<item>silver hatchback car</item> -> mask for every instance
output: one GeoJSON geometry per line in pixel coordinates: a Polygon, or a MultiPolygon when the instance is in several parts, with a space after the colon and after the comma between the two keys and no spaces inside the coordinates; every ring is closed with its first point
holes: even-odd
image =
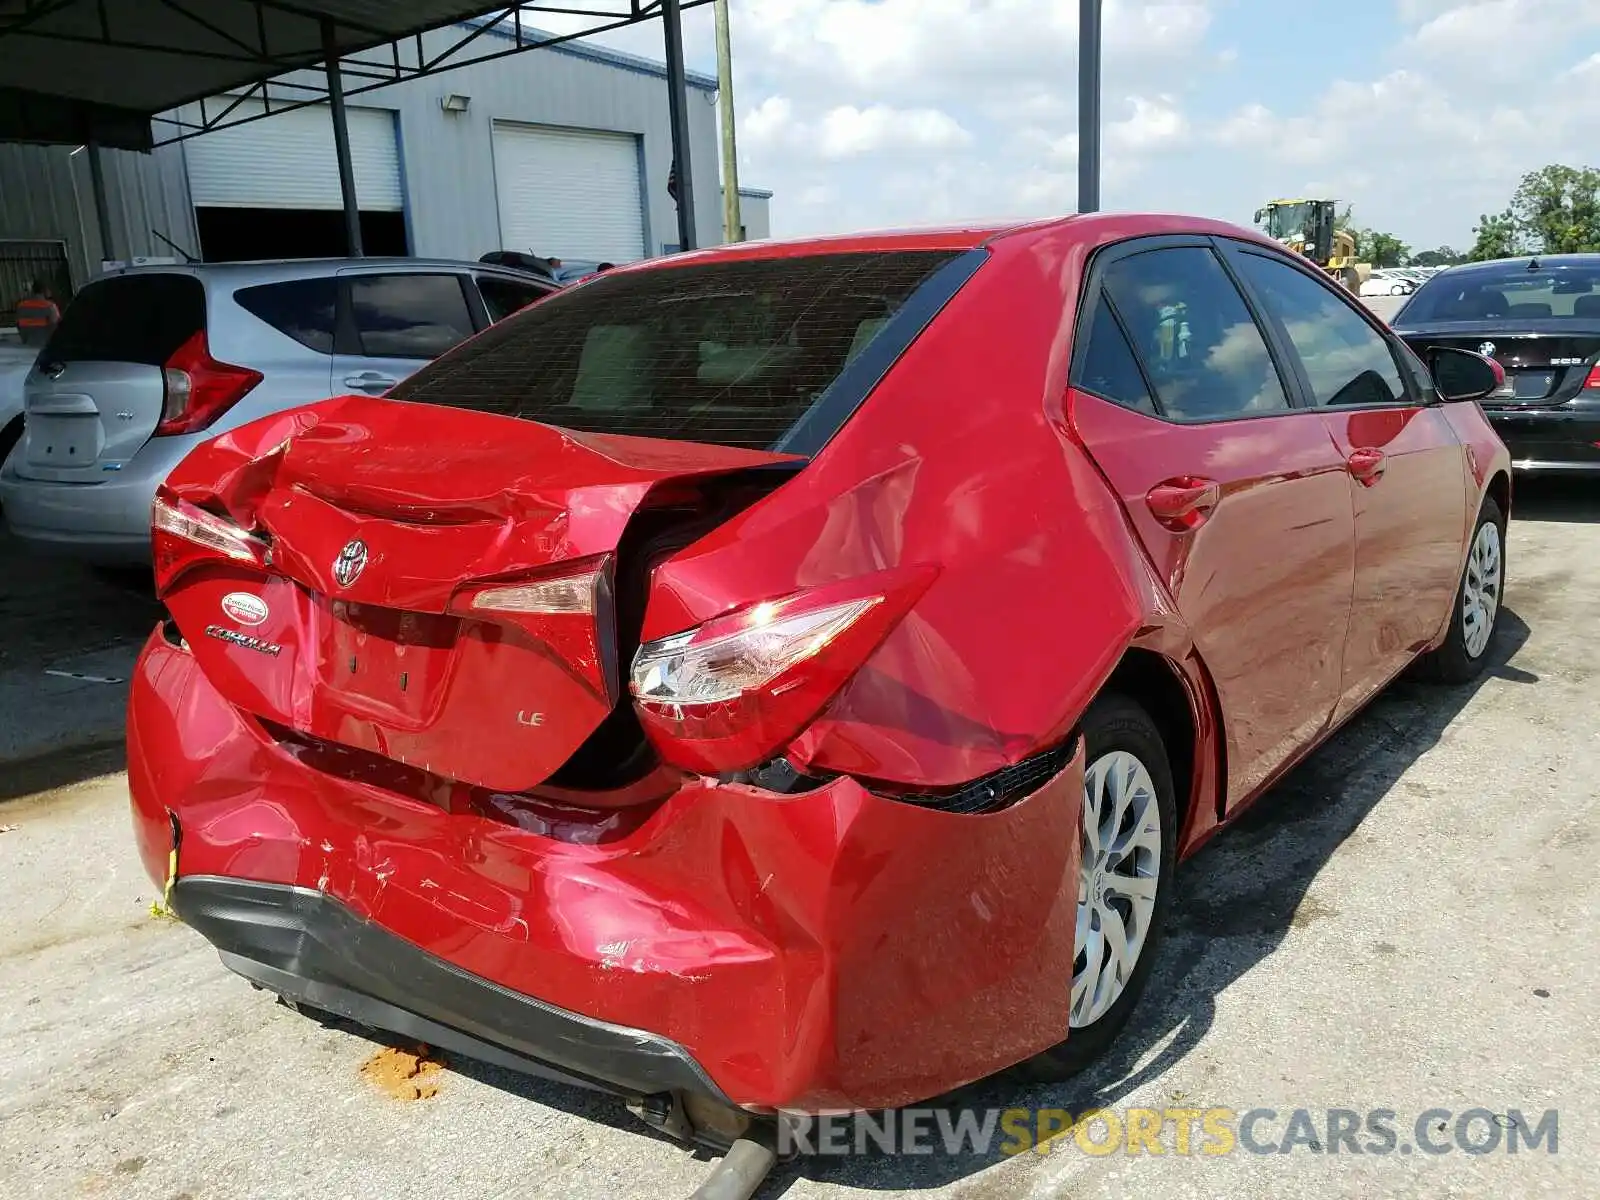
{"type": "Polygon", "coordinates": [[[13,535],[32,548],[66,554],[108,566],[148,562],[150,505],[158,485],[194,445],[264,415],[341,393],[382,394],[425,363],[485,327],[557,289],[554,282],[492,265],[416,259],[349,259],[132,268],[100,277],[80,290],[26,377],[23,436],[0,467],[0,507],[13,535]]]}

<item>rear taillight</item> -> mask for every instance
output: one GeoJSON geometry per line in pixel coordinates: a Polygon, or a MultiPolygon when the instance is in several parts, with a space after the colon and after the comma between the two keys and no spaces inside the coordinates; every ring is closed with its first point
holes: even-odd
{"type": "Polygon", "coordinates": [[[667,763],[716,775],[743,769],[765,760],[799,735],[858,670],[931,581],[931,571],[896,571],[848,585],[833,585],[758,604],[715,619],[692,630],[641,645],[632,664],[630,686],[640,720],[667,763]]]}
{"type": "Polygon", "coordinates": [[[265,567],[267,544],[233,523],[186,502],[158,494],[152,505],[152,552],[157,594],[163,593],[173,580],[186,569],[202,562],[215,562],[219,559],[265,567]]]}
{"type": "Polygon", "coordinates": [[[209,352],[205,330],[197,331],[170,356],[163,367],[164,397],[162,418],[154,432],[158,436],[190,433],[207,427],[260,383],[263,377],[259,371],[218,361],[209,352]]]}
{"type": "Polygon", "coordinates": [[[1584,385],[1584,389],[1600,389],[1600,363],[1591,367],[1584,385]]]}

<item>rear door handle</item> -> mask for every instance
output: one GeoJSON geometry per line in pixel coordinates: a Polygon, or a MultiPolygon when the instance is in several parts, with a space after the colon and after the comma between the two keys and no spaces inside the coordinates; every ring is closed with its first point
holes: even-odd
{"type": "Polygon", "coordinates": [[[344,382],[345,386],[367,392],[383,392],[397,385],[399,381],[374,371],[366,371],[345,377],[344,382]]]}
{"type": "Polygon", "coordinates": [[[1161,482],[1150,489],[1146,496],[1147,506],[1158,522],[1176,532],[1185,532],[1195,529],[1205,521],[1221,500],[1221,488],[1215,481],[1201,477],[1181,476],[1161,482]]]}
{"type": "Polygon", "coordinates": [[[1347,467],[1351,476],[1366,486],[1371,486],[1377,483],[1383,475],[1386,468],[1386,456],[1383,451],[1373,448],[1359,448],[1352,451],[1347,460],[1347,467]]]}

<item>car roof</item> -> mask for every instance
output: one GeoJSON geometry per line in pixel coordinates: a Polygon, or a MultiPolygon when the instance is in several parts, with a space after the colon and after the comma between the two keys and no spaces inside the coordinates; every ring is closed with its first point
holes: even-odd
{"type": "Polygon", "coordinates": [[[1453,276],[1472,274],[1502,275],[1509,269],[1537,269],[1575,267],[1587,267],[1600,268],[1600,253],[1567,253],[1526,255],[1461,264],[1448,268],[1448,272],[1453,276]]]}
{"type": "Polygon", "coordinates": [[[220,263],[152,264],[115,268],[96,277],[176,273],[235,284],[321,277],[340,271],[356,269],[372,273],[409,272],[436,270],[458,271],[467,270],[498,275],[508,279],[553,283],[547,277],[494,264],[437,258],[419,258],[391,256],[262,260],[220,263]]]}
{"type": "Polygon", "coordinates": [[[621,265],[616,270],[630,271],[723,261],[801,257],[835,253],[933,251],[961,251],[982,248],[1004,240],[1033,238],[1071,229],[1085,242],[1095,244],[1141,236],[1180,235],[1213,235],[1245,240],[1282,251],[1282,245],[1259,231],[1211,218],[1148,212],[1078,214],[1027,220],[986,221],[734,243],[621,265]]]}

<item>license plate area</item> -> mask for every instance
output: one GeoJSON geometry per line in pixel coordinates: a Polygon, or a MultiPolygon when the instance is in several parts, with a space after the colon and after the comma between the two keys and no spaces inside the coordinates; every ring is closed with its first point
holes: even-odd
{"type": "Polygon", "coordinates": [[[64,469],[92,466],[98,458],[104,442],[103,429],[97,415],[45,415],[29,412],[26,418],[27,448],[26,463],[31,466],[64,469]]]}
{"type": "Polygon", "coordinates": [[[1548,395],[1554,382],[1554,373],[1550,371],[1517,372],[1507,378],[1512,386],[1511,395],[1518,399],[1542,399],[1548,395]]]}
{"type": "Polygon", "coordinates": [[[405,722],[426,720],[436,706],[447,680],[461,625],[459,618],[338,601],[334,601],[322,669],[325,683],[334,691],[364,709],[383,709],[405,722]]]}

